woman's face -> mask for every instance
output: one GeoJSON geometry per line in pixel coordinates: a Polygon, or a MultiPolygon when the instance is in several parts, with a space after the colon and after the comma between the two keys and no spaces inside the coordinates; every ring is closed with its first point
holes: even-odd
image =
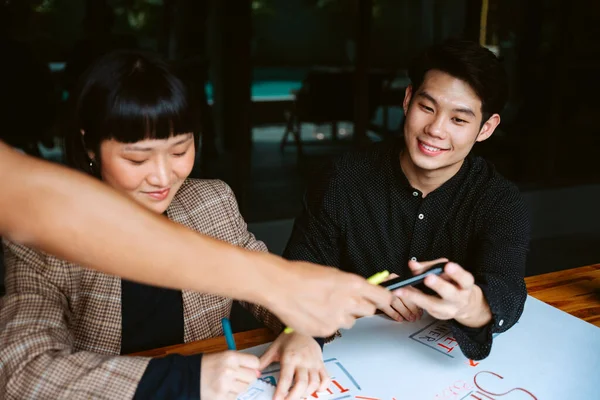
{"type": "Polygon", "coordinates": [[[163,213],[170,204],[174,196],[190,173],[193,167],[195,155],[194,137],[192,133],[175,135],[167,139],[152,139],[131,143],[123,143],[113,140],[106,140],[102,142],[100,148],[101,176],[104,181],[117,190],[125,194],[149,209],[157,213],[163,213]]]}

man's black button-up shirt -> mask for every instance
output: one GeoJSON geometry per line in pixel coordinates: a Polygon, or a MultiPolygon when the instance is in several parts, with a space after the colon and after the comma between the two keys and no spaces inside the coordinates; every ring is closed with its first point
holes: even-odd
{"type": "Polygon", "coordinates": [[[402,144],[379,143],[365,150],[350,152],[337,159],[330,170],[308,191],[304,199],[304,211],[297,221],[283,256],[289,259],[309,261],[332,266],[367,277],[385,269],[404,277],[411,277],[407,262],[412,258],[422,261],[445,257],[471,272],[489,304],[492,314],[492,323],[480,329],[467,328],[453,320],[453,332],[464,354],[471,359],[482,359],[490,353],[493,333],[505,331],[517,322],[522,312],[527,293],[524,282],[525,264],[529,238],[530,225],[526,206],[516,186],[505,179],[483,158],[469,156],[454,176],[424,198],[421,192],[410,185],[400,166],[399,156],[402,149],[402,144]]]}

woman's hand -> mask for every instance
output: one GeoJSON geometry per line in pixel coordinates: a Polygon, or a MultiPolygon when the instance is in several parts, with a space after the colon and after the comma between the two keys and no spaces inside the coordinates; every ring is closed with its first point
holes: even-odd
{"type": "Polygon", "coordinates": [[[246,391],[251,383],[255,381],[260,375],[258,357],[250,354],[239,353],[234,351],[226,351],[217,353],[203,355],[201,365],[200,388],[200,397],[203,399],[228,399],[235,400],[238,395],[246,391]]]}
{"type": "Polygon", "coordinates": [[[281,362],[281,371],[275,394],[274,400],[288,400],[301,399],[309,396],[316,391],[322,391],[326,390],[330,382],[323,360],[321,348],[314,338],[296,333],[281,334],[266,351],[260,359],[260,367],[261,371],[273,362],[281,362]]]}

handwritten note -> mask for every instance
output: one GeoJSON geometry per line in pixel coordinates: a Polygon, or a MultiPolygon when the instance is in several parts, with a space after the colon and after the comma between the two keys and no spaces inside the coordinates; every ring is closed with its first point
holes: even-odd
{"type": "Polygon", "coordinates": [[[266,381],[261,379],[257,379],[248,390],[237,398],[237,400],[272,400],[275,392],[275,386],[266,381]]]}
{"type": "Polygon", "coordinates": [[[454,358],[455,357],[451,354],[457,346],[457,343],[455,339],[452,335],[450,324],[446,321],[435,321],[411,335],[410,338],[435,350],[447,356],[454,358]]]}

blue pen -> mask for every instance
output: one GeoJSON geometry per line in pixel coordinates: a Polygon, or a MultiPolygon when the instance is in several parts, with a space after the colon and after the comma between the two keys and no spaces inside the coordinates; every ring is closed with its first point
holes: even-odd
{"type": "Polygon", "coordinates": [[[229,351],[230,350],[236,351],[236,346],[235,341],[231,327],[230,322],[228,318],[223,318],[222,321],[222,325],[225,337],[229,351]]]}

